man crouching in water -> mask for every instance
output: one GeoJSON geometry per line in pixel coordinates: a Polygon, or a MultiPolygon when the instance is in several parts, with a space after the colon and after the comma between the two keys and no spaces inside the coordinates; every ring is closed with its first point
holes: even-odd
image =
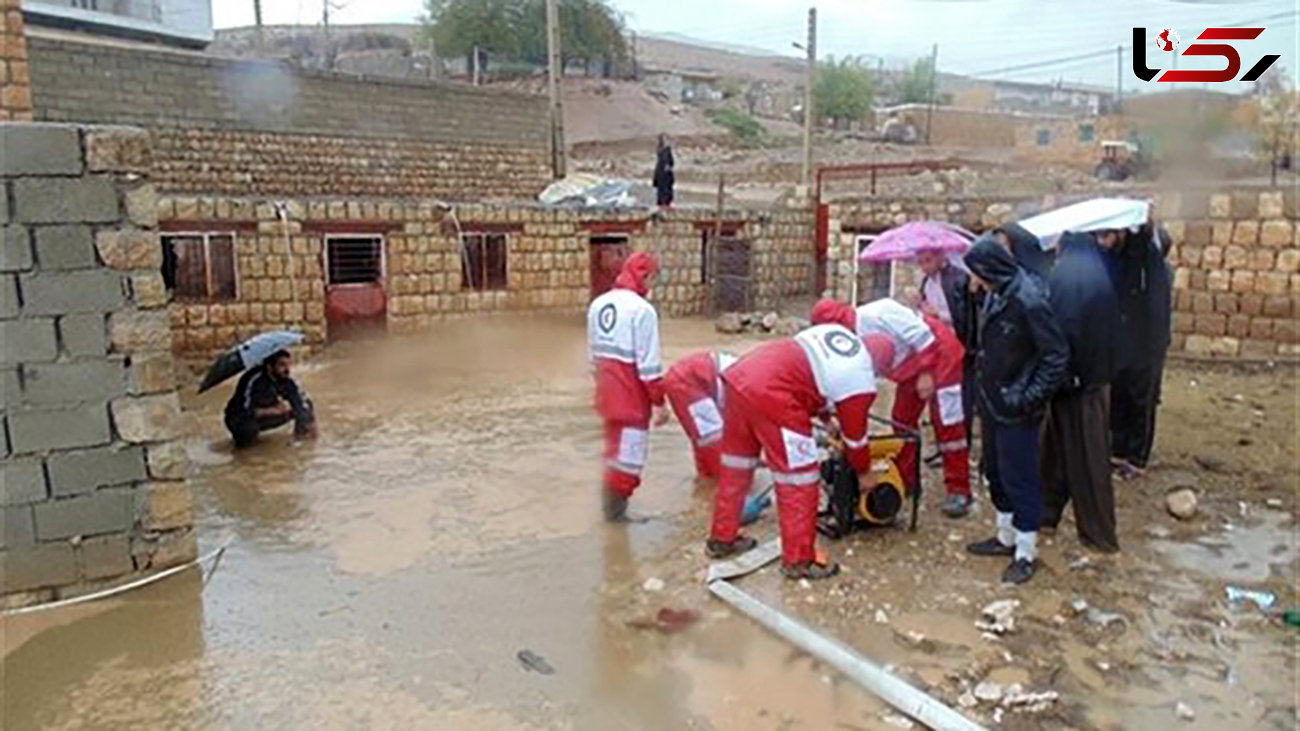
{"type": "Polygon", "coordinates": [[[312,404],[303,394],[291,377],[292,357],[288,351],[279,351],[266,359],[261,365],[246,372],[241,378],[225,409],[225,423],[232,436],[236,448],[249,447],[257,441],[261,432],[281,427],[290,421],[294,421],[294,433],[296,438],[314,438],[318,433],[312,404]]]}

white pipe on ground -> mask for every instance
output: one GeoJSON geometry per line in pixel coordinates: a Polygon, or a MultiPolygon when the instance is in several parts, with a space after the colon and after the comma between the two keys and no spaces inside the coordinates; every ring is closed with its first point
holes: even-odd
{"type": "Polygon", "coordinates": [[[835,668],[903,713],[937,731],[986,731],[983,727],[893,675],[841,643],[820,634],[798,621],[761,602],[726,581],[716,581],[709,584],[709,589],[714,595],[796,646],[835,668]]]}

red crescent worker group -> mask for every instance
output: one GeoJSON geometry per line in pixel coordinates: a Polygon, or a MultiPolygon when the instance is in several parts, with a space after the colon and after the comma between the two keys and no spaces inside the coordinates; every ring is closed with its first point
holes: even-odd
{"type": "MultiPolygon", "coordinates": [[[[822,300],[814,307],[811,326],[791,337],[764,343],[738,359],[721,351],[689,353],[665,373],[661,359],[657,312],[646,298],[659,270],[654,255],[638,251],[627,258],[613,288],[595,299],[587,310],[588,354],[596,379],[595,406],[604,423],[604,511],[607,521],[623,521],[646,461],[648,429],[667,420],[666,400],[692,442],[698,477],[717,481],[713,519],[706,549],[711,558],[725,558],[751,549],[756,541],[740,533],[742,511],[759,461],[770,469],[775,483],[784,575],[798,580],[835,576],[839,567],[815,546],[820,493],[819,449],[813,433],[814,419],[833,420],[864,490],[875,484],[867,438],[870,409],[875,400],[877,375],[897,383],[892,419],[901,427],[914,428],[928,404],[942,456],[947,494],[943,510],[954,517],[966,514],[970,505],[969,448],[961,394],[963,349],[948,325],[885,299],[856,309],[842,302],[822,300]]],[[[902,473],[909,476],[919,456],[914,448],[900,455],[902,473]]]]}

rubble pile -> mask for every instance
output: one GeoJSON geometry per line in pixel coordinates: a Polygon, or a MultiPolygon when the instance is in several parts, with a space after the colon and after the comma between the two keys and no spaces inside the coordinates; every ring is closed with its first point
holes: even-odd
{"type": "Polygon", "coordinates": [[[797,317],[783,317],[775,311],[759,311],[748,313],[725,313],[718,317],[715,323],[716,331],[723,334],[769,334],[781,336],[790,336],[809,326],[809,322],[805,319],[797,317]]]}

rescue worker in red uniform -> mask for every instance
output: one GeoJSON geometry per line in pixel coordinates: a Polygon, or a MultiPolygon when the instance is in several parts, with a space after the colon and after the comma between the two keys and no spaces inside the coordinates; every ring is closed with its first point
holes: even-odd
{"type": "Polygon", "coordinates": [[[775,484],[782,546],[782,571],[788,578],[825,578],[837,574],[838,566],[815,550],[816,520],[820,495],[819,450],[813,435],[812,418],[833,407],[852,467],[858,474],[864,490],[874,486],[867,436],[868,414],[877,392],[871,362],[859,337],[843,324],[828,324],[808,328],[793,337],[765,344],[747,354],[724,372],[724,417],[720,484],[716,495],[711,535],[705,547],[712,558],[722,558],[751,549],[757,542],[739,533],[742,508],[761,455],[772,472],[775,484]]]}
{"type": "Polygon", "coordinates": [[[587,322],[588,354],[595,375],[595,409],[604,421],[604,474],[603,505],[606,519],[612,522],[625,521],[628,500],[639,485],[646,458],[649,428],[653,414],[655,425],[662,424],[668,416],[664,406],[663,376],[657,312],[646,299],[658,271],[657,261],[651,253],[637,252],[627,258],[613,288],[595,299],[589,307],[587,322]]]}
{"type": "Polygon", "coordinates": [[[678,360],[669,370],[662,382],[667,400],[680,424],[692,443],[698,480],[718,481],[720,473],[720,448],[723,432],[721,373],[738,359],[726,352],[699,351],[689,354],[678,360]]]}
{"type": "MultiPolygon", "coordinates": [[[[968,514],[972,504],[970,481],[969,450],[962,404],[962,364],[964,350],[952,329],[934,317],[924,317],[892,299],[881,299],[862,306],[855,311],[846,303],[830,300],[819,301],[812,314],[812,323],[839,321],[854,317],[856,332],[864,339],[877,375],[895,382],[897,386],[891,417],[894,422],[909,429],[917,429],[922,411],[929,405],[932,424],[942,457],[946,494],[942,510],[947,517],[958,518],[968,514]]],[[[899,455],[899,469],[908,480],[916,473],[917,447],[910,442],[899,455]]]]}

